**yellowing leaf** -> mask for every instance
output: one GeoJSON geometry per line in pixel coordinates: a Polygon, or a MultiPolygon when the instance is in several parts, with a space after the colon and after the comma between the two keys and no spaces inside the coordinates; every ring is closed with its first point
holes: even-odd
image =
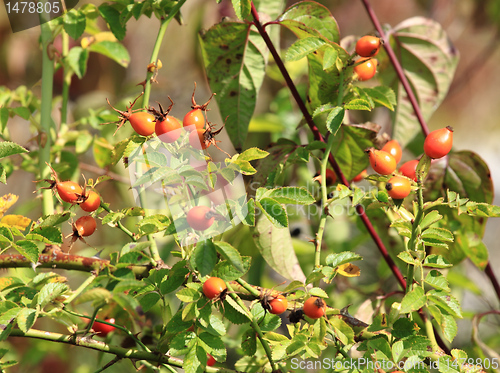
{"type": "Polygon", "coordinates": [[[0,217],[4,215],[4,214],[10,207],[16,203],[19,197],[10,193],[0,197],[0,217]]]}
{"type": "Polygon", "coordinates": [[[7,215],[2,217],[0,221],[0,225],[6,226],[9,227],[14,227],[18,229],[23,230],[30,224],[31,220],[21,215],[7,215]]]}
{"type": "Polygon", "coordinates": [[[360,270],[357,266],[350,263],[346,263],[339,266],[337,269],[338,274],[339,274],[346,277],[355,277],[360,276],[360,270]]]}

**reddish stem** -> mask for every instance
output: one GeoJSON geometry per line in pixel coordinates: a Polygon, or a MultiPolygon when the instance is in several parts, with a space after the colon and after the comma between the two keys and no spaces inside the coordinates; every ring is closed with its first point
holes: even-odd
{"type": "Polygon", "coordinates": [[[383,40],[383,44],[390,61],[394,68],[398,77],[404,88],[422,129],[425,136],[429,135],[429,130],[421,111],[413,91],[408,81],[401,65],[395,53],[390,44],[389,40],[385,34],[375,13],[368,0],[360,0],[362,1],[373,24],[379,34],[380,38],[383,40]]]}
{"type": "MultiPolygon", "coordinates": [[[[360,0],[362,1],[373,24],[383,41],[384,47],[391,62],[407,94],[416,116],[419,121],[422,131],[426,137],[429,133],[429,130],[421,112],[419,105],[405,75],[402,67],[391,46],[371,5],[369,0],[360,0]]],[[[493,271],[489,262],[488,263],[485,269],[485,273],[494,287],[497,297],[500,301],[500,285],[493,271]]]]}
{"type": "Polygon", "coordinates": [[[493,287],[499,300],[500,300],[500,285],[491,266],[491,264],[492,263],[488,262],[485,268],[485,273],[489,279],[492,284],[493,287]]]}
{"type": "MultiPolygon", "coordinates": [[[[318,129],[299,94],[294,83],[291,78],[279,55],[266,31],[260,22],[256,8],[252,1],[251,6],[251,10],[254,20],[254,24],[265,42],[271,53],[286,82],[289,89],[314,136],[317,141],[325,142],[324,138],[318,129]]],[[[386,262],[404,290],[406,287],[406,283],[401,272],[389,254],[385,246],[374,228],[365,212],[363,206],[357,205],[356,210],[362,221],[386,262]]],[[[350,184],[341,170],[333,155],[329,153],[329,161],[336,174],[341,182],[349,188],[350,184]]]]}

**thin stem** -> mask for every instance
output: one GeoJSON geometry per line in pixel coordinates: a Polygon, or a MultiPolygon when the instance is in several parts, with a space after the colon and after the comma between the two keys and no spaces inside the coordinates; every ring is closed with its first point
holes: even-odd
{"type": "MultiPolygon", "coordinates": [[[[116,227],[117,227],[123,231],[126,234],[135,242],[137,241],[137,239],[134,233],[133,233],[129,230],[122,224],[120,220],[119,219],[116,223],[116,227]]],[[[101,207],[110,214],[112,211],[110,208],[101,201],[100,207],[101,207]]]]}
{"type": "Polygon", "coordinates": [[[242,279],[240,278],[235,281],[238,283],[252,295],[256,297],[256,298],[260,298],[260,292],[245,281],[242,279]]]}
{"type": "Polygon", "coordinates": [[[495,273],[494,273],[490,262],[488,262],[485,268],[485,273],[489,279],[499,300],[500,300],[500,285],[497,278],[496,279],[495,273]]]}
{"type": "MultiPolygon", "coordinates": [[[[167,17],[161,20],[161,23],[152,53],[150,63],[156,63],[161,45],[167,29],[170,22],[180,9],[186,0],[179,0],[167,17]]],[[[149,234],[147,238],[150,243],[150,250],[152,258],[157,264],[163,263],[159,253],[156,241],[153,235],[149,234]]],[[[143,100],[143,107],[147,107],[149,105],[149,101],[151,88],[151,78],[154,73],[148,71],[145,82],[143,100]]],[[[146,206],[145,198],[142,186],[138,192],[141,206],[146,206]]],[[[136,166],[140,168],[140,165],[136,166]]]]}
{"type": "MultiPolygon", "coordinates": [[[[61,127],[66,126],[67,124],[69,93],[69,89],[71,81],[72,74],[71,70],[66,68],[66,64],[62,64],[63,74],[62,98],[61,113],[61,124],[60,122],[61,127]]],[[[62,54],[63,58],[67,57],[69,50],[69,36],[63,29],[62,34],[62,54]]]]}
{"type": "Polygon", "coordinates": [[[322,213],[318,231],[316,235],[315,260],[315,266],[317,269],[320,265],[322,240],[327,219],[328,215],[328,208],[326,204],[328,199],[327,195],[326,174],[326,169],[331,151],[335,138],[334,134],[330,134],[323,158],[321,164],[321,185],[322,199],[321,203],[322,209],[322,213]]]}
{"type": "MultiPolygon", "coordinates": [[[[150,63],[156,63],[161,45],[165,34],[167,29],[170,22],[175,16],[179,11],[182,6],[187,0],[179,0],[175,6],[172,9],[166,18],[162,19],[160,28],[153,49],[150,61],[150,63]]],[[[144,86],[143,105],[141,106],[145,107],[148,105],[150,96],[151,84],[150,80],[153,75],[153,72],[148,72],[147,74],[145,88],[144,86]]]]}
{"type": "Polygon", "coordinates": [[[272,352],[269,345],[265,339],[262,330],[253,316],[248,310],[246,306],[243,302],[234,291],[234,290],[228,282],[227,287],[229,291],[228,294],[230,296],[235,300],[242,309],[246,311],[246,316],[250,319],[252,327],[256,333],[265,351],[269,361],[271,365],[272,371],[276,371],[277,369],[276,364],[273,360],[272,356],[272,352]]]}
{"type": "Polygon", "coordinates": [[[361,0],[366,8],[369,17],[383,42],[383,44],[389,59],[394,68],[399,80],[402,84],[419,122],[422,130],[425,136],[429,135],[429,130],[414,93],[407,79],[401,64],[390,44],[390,41],[385,34],[381,25],[369,1],[370,0],[361,0]]]}
{"type": "Polygon", "coordinates": [[[99,307],[94,310],[94,312],[93,316],[89,316],[81,314],[71,311],[67,309],[64,309],[64,311],[70,314],[81,318],[85,318],[93,321],[112,326],[115,328],[120,330],[125,333],[135,341],[140,347],[144,349],[144,351],[151,352],[151,350],[145,345],[131,332],[128,329],[117,324],[108,322],[104,320],[98,319],[95,317],[99,311],[100,307],[99,307]]]}
{"type": "Polygon", "coordinates": [[[67,299],[63,302],[65,305],[69,304],[77,297],[94,281],[97,276],[96,274],[93,274],[85,280],[67,299]]]}
{"type": "Polygon", "coordinates": [[[436,352],[440,350],[440,348],[437,342],[434,330],[431,319],[427,313],[426,311],[427,318],[425,320],[425,325],[427,337],[429,338],[432,347],[434,352],[436,352]]]}
{"type": "MultiPolygon", "coordinates": [[[[52,40],[52,32],[49,23],[43,23],[41,26],[42,56],[41,102],[40,119],[41,132],[39,134],[39,143],[40,147],[39,154],[39,175],[40,179],[48,179],[51,171],[47,164],[50,163],[50,153],[52,138],[55,132],[51,115],[52,107],[53,86],[54,64],[48,54],[48,48],[52,40]]],[[[42,191],[42,215],[51,215],[54,211],[54,205],[53,196],[51,190],[46,189],[42,191]]]]}
{"type": "Polygon", "coordinates": [[[117,356],[109,362],[104,366],[95,371],[94,373],[98,373],[102,372],[116,363],[120,360],[122,359],[117,356]]]}
{"type": "Polygon", "coordinates": [[[116,346],[110,345],[103,342],[94,340],[88,336],[84,337],[78,337],[74,335],[67,335],[39,330],[31,329],[25,333],[18,329],[13,329],[10,334],[11,337],[26,337],[80,346],[99,351],[113,354],[120,358],[126,358],[134,360],[146,360],[175,366],[181,368],[182,366],[182,360],[180,359],[169,357],[165,355],[116,346]]]}

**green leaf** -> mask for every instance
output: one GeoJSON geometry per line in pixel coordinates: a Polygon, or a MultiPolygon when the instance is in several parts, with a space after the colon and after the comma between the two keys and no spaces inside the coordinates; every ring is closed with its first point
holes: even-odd
{"type": "Polygon", "coordinates": [[[30,109],[26,107],[16,107],[11,109],[14,114],[26,120],[28,120],[31,114],[30,109]]]}
{"type": "Polygon", "coordinates": [[[427,300],[434,302],[438,306],[442,308],[452,315],[458,318],[462,318],[461,309],[460,305],[457,299],[455,298],[447,292],[442,290],[431,290],[427,292],[427,300]]]}
{"type": "Polygon", "coordinates": [[[112,150],[110,149],[111,145],[104,137],[95,137],[93,144],[93,152],[94,158],[97,164],[100,168],[104,168],[107,166],[112,164],[112,150]]]}
{"type": "Polygon", "coordinates": [[[429,228],[425,230],[424,230],[421,235],[422,239],[428,239],[428,238],[432,239],[441,240],[439,241],[453,242],[454,240],[453,234],[448,230],[444,228],[429,228]]]}
{"type": "Polygon", "coordinates": [[[288,8],[279,18],[280,24],[291,30],[297,37],[302,38],[313,36],[325,38],[332,42],[339,43],[340,41],[340,32],[336,21],[329,10],[324,6],[316,2],[310,1],[303,1],[295,4],[288,8]]]}
{"type": "Polygon", "coordinates": [[[62,244],[63,240],[62,235],[60,228],[52,226],[48,226],[44,227],[37,227],[33,229],[30,233],[25,236],[26,240],[35,240],[40,241],[45,243],[62,244]]]}
{"type": "Polygon", "coordinates": [[[413,335],[416,335],[419,329],[417,324],[413,321],[407,318],[399,318],[394,322],[393,327],[391,333],[395,338],[400,339],[406,338],[413,335]]]}
{"type": "Polygon", "coordinates": [[[293,43],[288,49],[285,56],[286,61],[290,62],[293,61],[297,61],[303,58],[312,53],[322,46],[327,42],[319,37],[305,37],[307,38],[300,39],[293,43]]]}
{"type": "Polygon", "coordinates": [[[6,107],[1,107],[0,110],[0,130],[2,133],[5,129],[7,125],[7,123],[9,119],[9,109],[6,107]]]}
{"type": "Polygon", "coordinates": [[[265,46],[263,39],[253,30],[249,32],[250,25],[244,23],[224,22],[214,26],[201,36],[200,40],[207,77],[212,91],[217,93],[216,98],[222,118],[227,118],[225,127],[229,137],[237,151],[241,149],[247,136],[249,123],[255,108],[257,93],[263,81],[265,70],[265,59],[263,53],[265,46]]]}
{"type": "Polygon", "coordinates": [[[428,227],[442,219],[444,217],[436,210],[434,210],[430,212],[426,214],[425,214],[422,220],[419,225],[422,230],[423,230],[428,227]]]}
{"type": "Polygon", "coordinates": [[[240,254],[233,246],[228,243],[221,241],[214,242],[216,248],[219,253],[235,267],[235,269],[241,272],[244,272],[243,264],[242,259],[240,254]]]}
{"type": "Polygon", "coordinates": [[[19,313],[21,312],[22,308],[18,307],[16,308],[12,308],[8,310],[4,313],[0,315],[0,341],[5,341],[9,335],[13,327],[14,321],[19,313]]]}
{"type": "Polygon", "coordinates": [[[373,141],[377,133],[375,129],[367,126],[342,125],[339,131],[335,137],[332,152],[336,159],[347,180],[351,180],[368,167],[369,163],[368,158],[364,150],[373,146],[373,141]]]}
{"type": "Polygon", "coordinates": [[[353,99],[345,104],[344,107],[347,110],[360,110],[371,111],[372,107],[369,102],[363,99],[353,99]]]}
{"type": "Polygon", "coordinates": [[[331,325],[335,331],[335,336],[345,345],[349,344],[354,343],[354,332],[350,326],[346,322],[340,318],[336,317],[332,317],[330,320],[331,325]]]}
{"type": "Polygon", "coordinates": [[[424,291],[421,287],[417,286],[412,290],[405,295],[401,303],[401,307],[400,312],[403,313],[408,313],[419,310],[421,308],[426,304],[426,299],[424,291]]]}
{"type": "Polygon", "coordinates": [[[160,286],[160,290],[163,295],[170,293],[178,289],[182,284],[185,280],[187,275],[188,275],[189,271],[186,267],[186,261],[181,261],[176,263],[169,272],[167,279],[161,282],[160,286]]]}
{"type": "Polygon", "coordinates": [[[68,291],[68,285],[61,283],[49,283],[44,285],[38,294],[38,298],[37,303],[40,307],[42,309],[48,304],[53,301],[61,295],[68,291]]]}
{"type": "Polygon", "coordinates": [[[362,260],[363,258],[359,255],[355,253],[351,252],[341,252],[343,253],[333,254],[329,254],[326,259],[325,261],[326,265],[331,266],[331,267],[335,268],[343,264],[358,260],[362,260]]]}
{"type": "Polygon", "coordinates": [[[326,126],[328,130],[333,134],[331,135],[336,135],[342,124],[344,119],[345,113],[345,109],[341,107],[335,107],[329,114],[326,121],[326,126]]]}
{"type": "Polygon", "coordinates": [[[200,292],[194,289],[188,288],[183,288],[176,293],[177,298],[183,302],[188,303],[197,302],[201,297],[201,296],[200,292]]]}
{"type": "Polygon", "coordinates": [[[246,149],[243,153],[239,154],[238,159],[248,161],[252,161],[254,160],[266,158],[269,154],[268,152],[260,149],[256,147],[251,147],[253,148],[246,149]]]}
{"type": "Polygon", "coordinates": [[[77,40],[83,33],[85,29],[86,25],[86,16],[82,12],[72,9],[63,15],[63,23],[64,29],[73,40],[77,40]]]}
{"type": "Polygon", "coordinates": [[[278,228],[284,228],[288,227],[288,217],[285,209],[279,202],[271,198],[265,197],[257,201],[257,206],[261,209],[265,216],[278,228]]]}
{"type": "Polygon", "coordinates": [[[243,333],[241,341],[241,346],[243,353],[244,354],[248,356],[252,356],[256,354],[257,350],[257,341],[256,334],[253,328],[249,328],[243,333]]]}
{"type": "MultiPolygon", "coordinates": [[[[78,77],[81,80],[86,73],[87,65],[89,54],[88,49],[84,49],[80,47],[73,47],[69,52],[66,59],[70,67],[78,77]]],[[[87,132],[85,139],[85,143],[90,143],[93,137],[87,132]],[[90,136],[90,142],[89,138],[90,136]]],[[[80,135],[76,140],[78,145],[80,139],[80,135]]],[[[81,153],[83,151],[77,151],[77,153],[81,153]]]]}
{"type": "Polygon", "coordinates": [[[33,263],[37,263],[38,262],[39,254],[39,250],[36,244],[28,240],[19,240],[21,241],[17,241],[14,247],[15,249],[30,261],[33,263]]]}
{"type": "Polygon", "coordinates": [[[147,312],[157,304],[157,303],[161,298],[160,294],[156,292],[151,292],[146,294],[140,298],[139,302],[142,306],[143,312],[147,312]]]}
{"type": "Polygon", "coordinates": [[[441,268],[446,268],[454,266],[451,264],[444,258],[440,255],[431,254],[425,258],[423,265],[424,267],[441,268]]]}
{"type": "Polygon", "coordinates": [[[388,108],[389,110],[394,111],[394,107],[397,103],[395,94],[393,90],[389,87],[383,86],[378,86],[373,88],[362,88],[362,91],[366,94],[373,100],[376,105],[374,106],[383,106],[388,108]]]}
{"type": "Polygon", "coordinates": [[[235,266],[229,261],[226,260],[218,262],[212,273],[213,277],[218,277],[226,281],[232,281],[236,280],[240,278],[246,274],[250,268],[251,262],[251,257],[247,256],[242,256],[242,266],[243,270],[241,271],[237,270],[235,266]]]}
{"type": "Polygon", "coordinates": [[[239,325],[250,322],[246,312],[228,295],[224,301],[224,317],[228,319],[232,323],[239,325]]]}
{"type": "Polygon", "coordinates": [[[130,60],[130,56],[127,50],[123,45],[118,42],[108,41],[103,41],[99,42],[93,43],[88,48],[91,52],[95,52],[103,55],[113,60],[119,64],[124,67],[128,67],[130,60]]]}
{"type": "Polygon", "coordinates": [[[107,3],[100,5],[98,9],[101,16],[108,24],[109,27],[114,36],[119,40],[123,40],[126,34],[126,27],[121,22],[121,16],[119,11],[112,6],[107,3]]]}
{"type": "MultiPolygon", "coordinates": [[[[78,131],[78,136],[75,142],[75,149],[76,153],[80,154],[84,153],[89,149],[91,145],[93,140],[93,136],[87,131],[78,131]]],[[[76,48],[72,48],[70,52],[71,55],[71,52],[76,48]]],[[[84,70],[82,75],[86,74],[85,73],[85,70],[84,70]]]]}
{"type": "Polygon", "coordinates": [[[17,154],[25,153],[29,152],[25,148],[15,143],[7,141],[4,141],[0,142],[0,158],[2,158],[17,154]]]}
{"type": "Polygon", "coordinates": [[[271,198],[281,204],[290,204],[309,205],[315,203],[315,199],[308,190],[302,187],[283,187],[281,188],[271,189],[264,193],[264,196],[271,198]]]}
{"type": "Polygon", "coordinates": [[[211,240],[198,241],[195,249],[192,254],[191,259],[191,265],[195,268],[200,272],[201,276],[205,276],[211,273],[215,266],[217,262],[217,253],[214,245],[211,240]]]}
{"type": "Polygon", "coordinates": [[[251,1],[249,0],[232,0],[233,7],[235,11],[236,16],[241,20],[244,20],[248,18],[251,12],[251,1]]]}
{"type": "MultiPolygon", "coordinates": [[[[450,40],[443,28],[438,22],[424,17],[413,17],[406,20],[394,27],[390,42],[395,51],[413,90],[425,120],[428,120],[433,113],[439,106],[446,95],[453,78],[458,61],[458,54],[456,49],[451,45],[450,40]]],[[[399,104],[393,114],[393,136],[403,148],[421,131],[420,126],[400,81],[396,76],[393,68],[388,63],[386,69],[380,69],[379,74],[385,85],[390,86],[395,92],[399,104]]],[[[380,66],[384,66],[386,62],[380,60],[380,66]]]]}
{"type": "Polygon", "coordinates": [[[25,333],[33,326],[37,318],[37,313],[35,309],[25,308],[23,308],[19,313],[17,316],[17,324],[19,328],[20,329],[25,333]]]}
{"type": "Polygon", "coordinates": [[[290,280],[296,280],[304,282],[306,277],[302,271],[294,250],[289,230],[277,228],[266,218],[260,217],[254,230],[253,237],[256,244],[260,252],[266,261],[277,273],[290,280]]]}
{"type": "Polygon", "coordinates": [[[337,50],[334,48],[330,47],[325,50],[324,54],[323,63],[323,70],[328,70],[335,66],[338,60],[338,56],[339,54],[337,50]]]}
{"type": "Polygon", "coordinates": [[[449,292],[450,290],[446,277],[438,271],[436,270],[431,270],[427,275],[425,279],[425,282],[437,289],[449,292]]]}

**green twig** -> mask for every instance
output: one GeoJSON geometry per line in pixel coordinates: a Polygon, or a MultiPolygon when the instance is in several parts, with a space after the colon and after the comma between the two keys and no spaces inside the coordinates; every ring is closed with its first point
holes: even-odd
{"type": "MultiPolygon", "coordinates": [[[[54,64],[48,54],[48,49],[53,37],[49,22],[41,24],[42,64],[41,95],[40,124],[41,131],[38,139],[40,147],[39,154],[39,176],[40,180],[49,178],[51,170],[46,163],[50,163],[50,153],[52,138],[55,132],[51,115],[52,107],[54,64]]],[[[51,190],[46,189],[42,191],[42,215],[51,215],[54,211],[54,204],[52,192],[51,190]]]]}
{"type": "Polygon", "coordinates": [[[94,281],[97,276],[96,274],[93,274],[85,280],[67,299],[62,303],[66,304],[69,304],[77,297],[94,281]]]}
{"type": "MultiPolygon", "coordinates": [[[[122,224],[120,220],[119,219],[116,223],[116,227],[120,229],[126,234],[135,242],[137,241],[137,239],[135,235],[122,224]]],[[[100,207],[101,207],[110,214],[112,211],[108,206],[101,202],[100,207]]]]}
{"type": "Polygon", "coordinates": [[[324,231],[326,224],[326,220],[328,216],[327,201],[328,199],[327,194],[326,175],[326,171],[327,165],[329,161],[329,157],[335,138],[334,134],[330,134],[326,148],[323,157],[321,164],[321,183],[322,201],[321,205],[323,209],[321,217],[320,223],[316,237],[315,260],[315,267],[320,267],[321,248],[324,231]]]}
{"type": "MultiPolygon", "coordinates": [[[[186,0],[179,0],[167,17],[161,20],[161,23],[152,53],[150,63],[156,63],[161,45],[169,23],[178,12],[186,0]]],[[[162,262],[154,236],[150,234],[146,236],[150,244],[150,253],[155,263],[158,264],[162,262]]],[[[146,107],[149,105],[149,101],[151,88],[151,78],[154,73],[148,71],[145,82],[142,107],[146,107]]],[[[141,206],[145,206],[146,204],[142,186],[138,191],[141,206]]],[[[136,167],[140,167],[139,163],[136,167]]]]}
{"type": "Polygon", "coordinates": [[[262,331],[256,320],[253,316],[248,310],[246,306],[236,293],[234,291],[230,284],[227,283],[227,287],[229,291],[228,295],[232,297],[242,309],[246,311],[247,315],[251,322],[252,327],[256,333],[265,351],[271,366],[272,372],[277,370],[276,364],[273,360],[272,356],[272,352],[269,345],[265,339],[262,331]]]}

